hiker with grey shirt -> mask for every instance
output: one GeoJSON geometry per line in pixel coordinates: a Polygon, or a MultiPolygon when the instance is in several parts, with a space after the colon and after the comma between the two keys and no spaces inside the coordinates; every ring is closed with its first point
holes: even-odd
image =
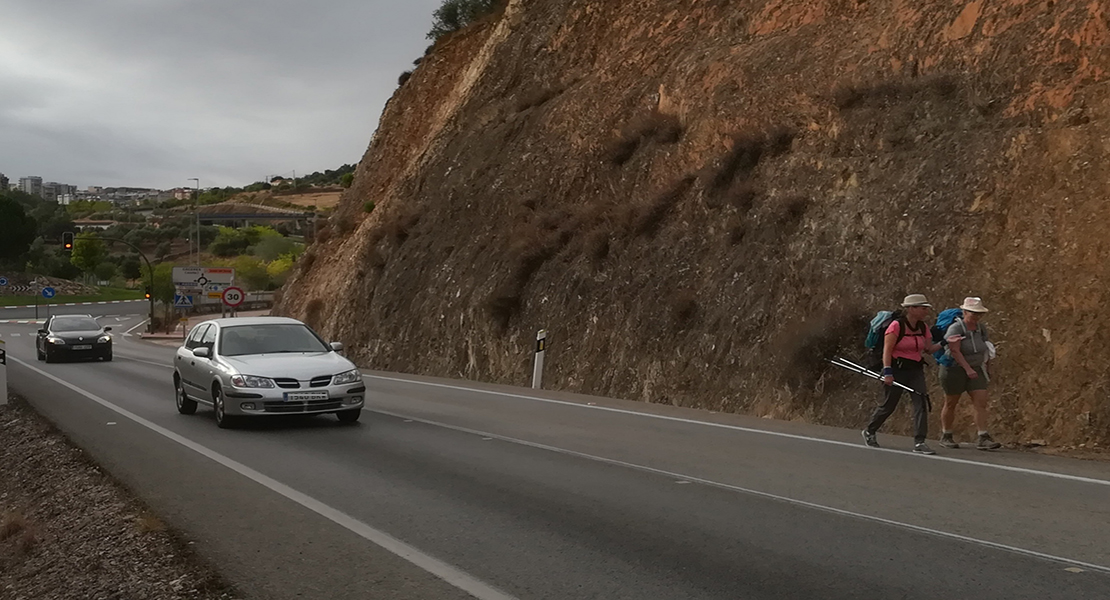
{"type": "Polygon", "coordinates": [[[993,450],[1002,446],[992,439],[988,431],[989,373],[990,344],[988,332],[981,319],[988,311],[979,297],[967,297],[960,307],[964,318],[954,320],[944,336],[947,343],[946,353],[957,365],[949,367],[942,363],[939,368],[940,382],[946,396],[941,415],[942,429],[941,446],[948,448],[959,448],[959,444],[954,440],[952,430],[955,418],[955,411],[962,394],[966,392],[971,398],[974,407],[978,438],[976,448],[983,450],[993,450]]]}

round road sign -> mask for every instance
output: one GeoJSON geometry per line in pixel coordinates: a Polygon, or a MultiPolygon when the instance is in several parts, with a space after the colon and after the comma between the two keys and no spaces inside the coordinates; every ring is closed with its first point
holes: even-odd
{"type": "Polygon", "coordinates": [[[245,299],[245,294],[243,290],[237,287],[228,287],[223,291],[222,298],[224,304],[231,307],[237,307],[242,304],[245,299]]]}
{"type": "Polygon", "coordinates": [[[6,277],[0,277],[0,286],[6,286],[10,283],[6,277]]]}
{"type": "Polygon", "coordinates": [[[41,292],[42,296],[47,299],[53,298],[56,294],[56,290],[52,287],[44,287],[41,292]]]}

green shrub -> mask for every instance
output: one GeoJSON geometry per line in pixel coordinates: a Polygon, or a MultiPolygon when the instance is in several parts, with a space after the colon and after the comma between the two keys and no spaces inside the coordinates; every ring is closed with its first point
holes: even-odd
{"type": "Polygon", "coordinates": [[[434,19],[433,26],[427,37],[431,39],[437,39],[445,35],[459,30],[493,12],[500,4],[500,0],[444,0],[442,4],[433,14],[434,19]]]}
{"type": "Polygon", "coordinates": [[[364,212],[367,213],[372,213],[376,206],[373,201],[366,201],[363,206],[364,212]]]}

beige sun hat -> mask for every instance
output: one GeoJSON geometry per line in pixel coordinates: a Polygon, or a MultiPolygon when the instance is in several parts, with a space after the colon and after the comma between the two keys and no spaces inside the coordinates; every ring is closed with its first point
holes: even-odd
{"type": "Polygon", "coordinates": [[[977,313],[986,313],[990,311],[984,306],[981,298],[977,297],[966,297],[960,308],[967,311],[977,313]]]}
{"type": "Polygon", "coordinates": [[[933,306],[928,301],[925,295],[921,294],[912,294],[905,296],[901,306],[905,308],[918,306],[929,307],[933,306]]]}

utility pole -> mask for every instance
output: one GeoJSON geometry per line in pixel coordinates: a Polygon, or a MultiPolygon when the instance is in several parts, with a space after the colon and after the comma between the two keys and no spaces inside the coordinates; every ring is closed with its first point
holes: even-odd
{"type": "Polygon", "coordinates": [[[195,238],[196,244],[196,266],[200,266],[200,252],[201,252],[199,206],[199,178],[190,178],[187,180],[191,180],[195,182],[195,193],[194,202],[195,200],[194,210],[196,218],[196,234],[195,238]]]}

